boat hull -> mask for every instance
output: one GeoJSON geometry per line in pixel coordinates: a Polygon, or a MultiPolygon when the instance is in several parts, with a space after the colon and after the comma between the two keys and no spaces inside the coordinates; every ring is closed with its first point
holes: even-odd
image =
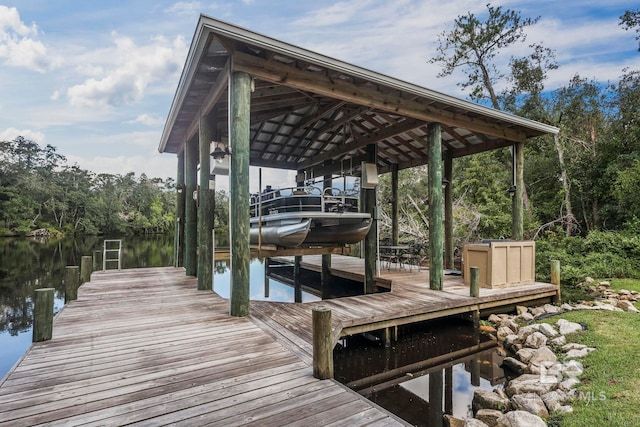
{"type": "Polygon", "coordinates": [[[284,225],[280,224],[264,225],[259,229],[257,225],[250,229],[250,240],[251,244],[258,244],[273,245],[289,247],[295,247],[300,245],[305,241],[310,229],[311,220],[307,219],[299,222],[284,225]]]}

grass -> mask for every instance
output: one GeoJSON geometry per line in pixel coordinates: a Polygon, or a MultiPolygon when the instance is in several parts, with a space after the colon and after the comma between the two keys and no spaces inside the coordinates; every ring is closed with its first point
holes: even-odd
{"type": "MultiPolygon", "coordinates": [[[[574,409],[573,415],[554,416],[549,420],[552,425],[565,427],[602,426],[640,426],[640,361],[638,357],[640,353],[640,314],[623,312],[605,312],[599,311],[580,311],[565,313],[561,317],[573,322],[585,322],[588,326],[588,330],[568,337],[568,342],[576,342],[598,348],[583,360],[584,372],[580,378],[582,382],[578,389],[582,394],[572,405],[574,409]]],[[[634,289],[628,282],[619,280],[621,286],[629,290],[634,289]]],[[[547,319],[548,323],[555,323],[559,317],[547,319]]],[[[637,287],[640,283],[636,280],[633,284],[637,287]]]]}
{"type": "Polygon", "coordinates": [[[636,291],[640,292],[640,280],[636,279],[611,279],[610,281],[611,285],[611,289],[618,291],[624,289],[631,291],[636,291]]]}

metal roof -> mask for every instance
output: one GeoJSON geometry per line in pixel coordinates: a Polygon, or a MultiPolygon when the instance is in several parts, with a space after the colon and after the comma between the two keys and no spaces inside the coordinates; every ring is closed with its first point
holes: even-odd
{"type": "Polygon", "coordinates": [[[558,133],[557,128],[469,102],[331,58],[206,16],[201,15],[160,141],[159,152],[179,153],[187,140],[197,135],[199,117],[215,108],[217,120],[216,126],[219,137],[224,140],[228,133],[228,95],[229,75],[236,70],[246,72],[254,78],[255,86],[251,99],[250,165],[300,170],[322,164],[326,160],[355,164],[364,158],[366,145],[377,144],[379,173],[385,173],[394,162],[402,169],[427,163],[427,124],[441,122],[443,151],[450,150],[453,158],[507,146],[540,135],[558,133]]]}

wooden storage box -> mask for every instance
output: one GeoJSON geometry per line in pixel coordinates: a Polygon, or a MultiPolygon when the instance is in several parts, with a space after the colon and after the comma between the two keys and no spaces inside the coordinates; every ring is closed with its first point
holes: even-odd
{"type": "Polygon", "coordinates": [[[531,284],[535,282],[535,241],[518,241],[498,240],[484,243],[465,245],[463,249],[464,275],[464,282],[466,286],[470,286],[470,267],[479,267],[479,286],[485,288],[502,288],[526,284],[531,284]]]}

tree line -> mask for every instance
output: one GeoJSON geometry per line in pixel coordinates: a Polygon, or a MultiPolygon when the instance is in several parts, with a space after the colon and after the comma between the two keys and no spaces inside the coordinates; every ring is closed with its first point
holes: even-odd
{"type": "Polygon", "coordinates": [[[65,157],[49,144],[42,148],[35,142],[20,136],[11,141],[0,141],[0,235],[25,235],[39,229],[54,235],[109,234],[117,235],[132,234],[167,233],[173,231],[175,218],[175,181],[171,179],[148,178],[144,173],[137,177],[134,173],[124,174],[97,174],[74,165],[67,165],[65,157]]]}

